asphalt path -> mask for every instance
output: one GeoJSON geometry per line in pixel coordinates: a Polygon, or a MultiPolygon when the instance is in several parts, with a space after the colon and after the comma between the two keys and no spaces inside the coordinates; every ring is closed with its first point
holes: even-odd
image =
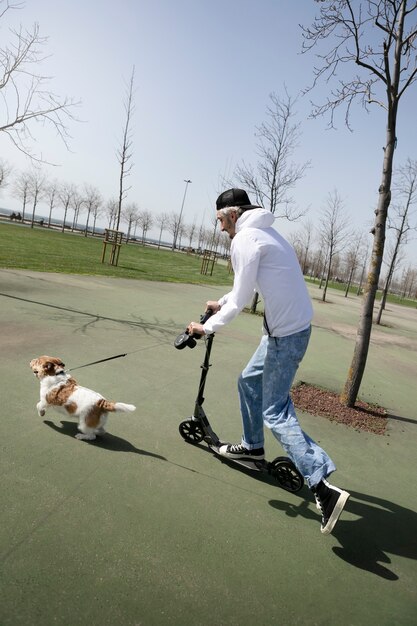
{"type": "MultiPolygon", "coordinates": [[[[375,329],[360,397],[388,408],[390,416],[386,435],[374,435],[300,412],[302,427],[328,451],[338,468],[333,481],[353,494],[332,535],[321,536],[319,515],[307,487],[294,494],[283,490],[273,480],[233,468],[215,457],[204,444],[194,446],[183,441],[178,431],[179,422],[192,415],[204,353],[202,340],[195,349],[175,350],[173,341],[191,319],[197,321],[207,299],[222,296],[221,288],[6,270],[0,270],[1,481],[0,492],[0,625],[202,625],[415,625],[417,621],[417,496],[416,477],[417,392],[417,310],[388,306],[383,327],[375,329]],[[107,434],[93,442],[77,441],[74,421],[51,410],[41,419],[36,413],[40,385],[30,372],[29,360],[43,354],[60,357],[82,385],[97,390],[109,399],[136,404],[136,413],[110,415],[107,434]],[[121,354],[126,356],[76,370],[81,365],[121,354]]],[[[296,378],[337,391],[342,387],[351,359],[360,305],[357,298],[330,291],[327,304],[320,303],[318,288],[311,288],[315,311],[312,341],[296,378]]],[[[215,338],[203,407],[223,440],[239,441],[241,431],[235,379],[258,344],[262,319],[244,313],[215,338]]],[[[267,431],[266,452],[269,460],[283,453],[267,431]]]]}

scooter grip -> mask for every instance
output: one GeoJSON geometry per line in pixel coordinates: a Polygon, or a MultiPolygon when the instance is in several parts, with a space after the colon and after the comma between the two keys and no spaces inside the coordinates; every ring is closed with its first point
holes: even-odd
{"type": "Polygon", "coordinates": [[[200,316],[200,323],[203,324],[212,316],[214,312],[213,309],[209,308],[205,311],[205,313],[200,316]]]}

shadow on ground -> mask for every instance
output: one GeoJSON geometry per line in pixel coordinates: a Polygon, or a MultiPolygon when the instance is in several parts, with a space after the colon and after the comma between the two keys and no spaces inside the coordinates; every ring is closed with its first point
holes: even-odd
{"type": "MultiPolygon", "coordinates": [[[[387,580],[394,581],[399,579],[397,574],[381,563],[390,564],[391,560],[387,553],[393,554],[410,559],[417,560],[417,538],[415,530],[417,526],[417,514],[413,511],[386,500],[353,491],[344,510],[358,517],[354,520],[344,520],[342,516],[332,534],[342,545],[331,548],[335,554],[349,564],[372,573],[387,580]]],[[[303,501],[297,506],[282,501],[272,500],[268,502],[272,507],[285,512],[288,516],[295,517],[300,515],[307,519],[316,518],[316,513],[308,506],[308,501],[303,501]]]]}
{"type": "MultiPolygon", "coordinates": [[[[118,452],[128,452],[138,454],[145,456],[150,456],[161,460],[168,461],[165,457],[145,450],[139,449],[134,446],[128,441],[122,438],[116,436],[106,432],[104,435],[98,437],[92,441],[88,441],[84,440],[83,443],[101,448],[106,450],[118,452]]],[[[61,426],[58,426],[50,420],[44,420],[44,424],[48,426],[58,433],[69,436],[74,438],[79,431],[76,423],[65,421],[61,421],[61,426]]]]}

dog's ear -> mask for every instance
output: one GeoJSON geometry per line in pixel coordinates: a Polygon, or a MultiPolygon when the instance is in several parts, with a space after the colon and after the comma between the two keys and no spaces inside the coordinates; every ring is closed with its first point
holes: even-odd
{"type": "Polygon", "coordinates": [[[47,361],[43,364],[43,368],[45,372],[49,374],[53,374],[55,371],[55,366],[56,364],[51,361],[47,361]]]}
{"type": "Polygon", "coordinates": [[[61,359],[54,357],[50,357],[52,358],[48,359],[47,363],[49,363],[51,367],[55,371],[60,368],[63,367],[61,368],[65,367],[65,365],[61,360],[61,359]]]}

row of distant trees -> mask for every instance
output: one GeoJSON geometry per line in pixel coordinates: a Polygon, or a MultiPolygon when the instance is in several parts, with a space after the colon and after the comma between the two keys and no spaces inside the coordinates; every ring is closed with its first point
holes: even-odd
{"type": "MultiPolygon", "coordinates": [[[[350,228],[343,201],[336,190],[329,194],[321,213],[320,225],[316,231],[310,221],[304,222],[303,226],[293,237],[293,245],[297,251],[304,274],[309,274],[322,279],[324,284],[322,300],[325,301],[329,279],[342,279],[347,285],[347,293],[352,282],[358,282],[361,289],[369,259],[369,233],[362,231],[355,231],[350,228]],[[318,246],[314,252],[314,240],[318,246]]],[[[416,206],[417,202],[417,162],[407,158],[406,163],[395,172],[393,177],[391,211],[387,221],[388,242],[385,249],[384,262],[386,269],[384,277],[380,276],[378,288],[382,289],[382,297],[376,324],[380,323],[389,290],[411,297],[417,297],[416,277],[417,270],[410,265],[405,267],[406,256],[405,246],[415,234],[417,230],[416,206]],[[402,278],[398,279],[400,270],[402,278]]],[[[369,232],[374,235],[373,227],[369,232]]]]}
{"type": "MultiPolygon", "coordinates": [[[[22,219],[34,226],[37,220],[36,215],[41,204],[47,217],[43,225],[49,227],[57,222],[56,214],[63,216],[61,230],[83,230],[85,236],[96,234],[97,220],[104,221],[108,229],[117,229],[119,206],[119,200],[115,198],[105,200],[97,187],[87,183],[80,187],[75,184],[49,180],[40,168],[19,172],[13,175],[11,165],[0,159],[0,191],[9,184],[12,196],[19,201],[22,219]],[[82,226],[79,225],[82,217],[82,226]]],[[[127,202],[121,212],[121,223],[126,226],[126,242],[140,238],[144,244],[151,229],[158,231],[158,247],[165,238],[177,236],[178,247],[217,250],[219,254],[226,254],[231,244],[215,228],[215,224],[209,228],[203,225],[184,223],[179,213],[169,212],[154,214],[149,210],[140,208],[136,202],[127,202]]]]}
{"type": "MultiPolygon", "coordinates": [[[[369,259],[369,235],[359,231],[349,230],[337,210],[340,200],[336,192],[329,195],[327,207],[323,211],[320,226],[316,227],[310,221],[306,221],[301,228],[291,236],[291,242],[297,254],[304,275],[319,281],[319,286],[322,290],[322,301],[326,300],[329,281],[343,283],[345,287],[344,296],[348,296],[350,292],[360,295],[363,291],[369,259]]],[[[403,216],[400,215],[397,224],[392,226],[393,234],[388,244],[385,256],[386,272],[384,278],[380,280],[379,288],[382,292],[375,323],[380,324],[388,292],[397,294],[402,298],[417,298],[417,268],[406,262],[407,258],[402,249],[406,239],[402,232],[403,216]]]]}

